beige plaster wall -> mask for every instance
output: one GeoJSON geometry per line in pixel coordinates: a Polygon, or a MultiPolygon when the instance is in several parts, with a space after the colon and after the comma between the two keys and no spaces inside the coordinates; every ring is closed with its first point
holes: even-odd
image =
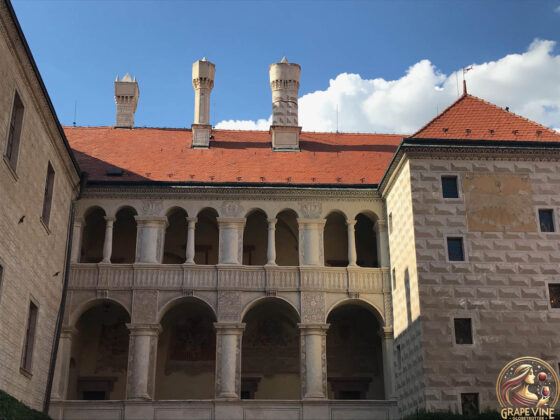
{"type": "Polygon", "coordinates": [[[48,111],[43,97],[3,1],[0,5],[0,106],[0,239],[0,263],[3,267],[3,279],[0,293],[0,388],[33,408],[42,409],[57,314],[61,295],[70,205],[72,198],[72,188],[78,181],[77,173],[70,171],[70,161],[64,150],[60,136],[48,111]],[[17,166],[15,174],[3,158],[5,152],[14,94],[16,88],[25,107],[17,166]],[[21,358],[30,300],[38,306],[38,316],[32,362],[31,375],[20,373],[21,358]],[[40,220],[42,208],[47,167],[50,160],[55,172],[54,189],[49,226],[45,227],[40,220]],[[17,223],[24,216],[23,223],[17,223]]]}

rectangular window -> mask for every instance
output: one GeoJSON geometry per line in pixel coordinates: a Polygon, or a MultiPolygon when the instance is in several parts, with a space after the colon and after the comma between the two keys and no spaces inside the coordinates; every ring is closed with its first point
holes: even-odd
{"type": "Polygon", "coordinates": [[[392,213],[390,213],[388,217],[388,228],[389,234],[391,234],[393,229],[393,220],[392,213]]]}
{"type": "Polygon", "coordinates": [[[35,337],[36,325],[37,321],[38,307],[32,302],[30,302],[28,315],[27,326],[24,343],[21,365],[21,368],[25,370],[26,372],[31,373],[32,363],[33,350],[35,337]]]}
{"type": "Polygon", "coordinates": [[[396,272],[395,268],[392,269],[392,273],[393,289],[395,290],[397,286],[396,281],[396,272]]]}
{"type": "Polygon", "coordinates": [[[464,261],[465,257],[464,258],[463,238],[459,237],[449,237],[447,239],[448,257],[449,261],[464,261]]]}
{"type": "Polygon", "coordinates": [[[473,344],[472,326],[472,322],[470,318],[455,318],[454,320],[455,340],[456,344],[473,344]]]}
{"type": "Polygon", "coordinates": [[[466,416],[475,416],[480,414],[479,405],[479,393],[461,393],[461,402],[462,414],[466,416]]]}
{"type": "Polygon", "coordinates": [[[14,100],[8,133],[7,144],[5,156],[14,172],[17,165],[18,153],[19,149],[23,118],[24,108],[23,104],[17,91],[15,94],[14,100]]]}
{"type": "Polygon", "coordinates": [[[539,219],[540,232],[555,232],[554,225],[554,214],[552,209],[541,209],[538,211],[539,219]]]}
{"type": "Polygon", "coordinates": [[[560,308],[560,283],[550,283],[549,285],[548,283],[550,302],[551,308],[560,308]]]}
{"type": "Polygon", "coordinates": [[[42,215],[42,219],[44,223],[48,226],[50,217],[52,198],[53,194],[54,181],[54,177],[55,173],[50,162],[49,161],[48,167],[45,185],[43,206],[42,215]]]}
{"type": "Polygon", "coordinates": [[[441,180],[442,184],[442,188],[443,198],[459,198],[458,187],[458,182],[457,176],[442,176],[441,180]]]}
{"type": "Polygon", "coordinates": [[[396,347],[397,353],[397,369],[400,370],[401,370],[402,366],[402,360],[401,345],[397,345],[396,347]]]}

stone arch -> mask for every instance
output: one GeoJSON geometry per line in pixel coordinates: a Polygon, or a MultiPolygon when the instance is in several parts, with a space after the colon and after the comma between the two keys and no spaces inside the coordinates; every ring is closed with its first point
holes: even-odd
{"type": "Polygon", "coordinates": [[[377,319],[381,326],[385,326],[384,311],[371,302],[361,298],[344,298],[339,300],[330,306],[326,312],[325,321],[329,318],[328,317],[333,310],[339,307],[344,305],[351,304],[359,306],[364,308],[371,312],[377,319]]]}
{"type": "Polygon", "coordinates": [[[93,210],[97,209],[101,209],[106,216],[108,216],[109,212],[105,205],[98,203],[94,203],[96,204],[90,204],[86,206],[88,207],[85,206],[77,212],[76,217],[79,218],[84,218],[93,210]]]}
{"type": "Polygon", "coordinates": [[[275,297],[265,297],[256,300],[245,310],[242,320],[245,324],[242,342],[241,363],[241,399],[300,399],[300,335],[298,325],[300,318],[296,309],[286,299],[275,297]]]}
{"type": "Polygon", "coordinates": [[[195,301],[207,306],[210,311],[211,311],[213,315],[215,320],[217,320],[217,316],[216,312],[214,308],[211,304],[204,299],[198,296],[181,296],[172,299],[164,304],[158,311],[157,322],[160,323],[166,313],[174,307],[185,302],[191,301],[195,301]]]}
{"type": "Polygon", "coordinates": [[[280,266],[299,266],[299,228],[297,220],[299,218],[297,211],[289,208],[285,208],[277,213],[275,218],[277,218],[275,235],[276,255],[276,263],[280,266]]]}
{"type": "Polygon", "coordinates": [[[268,229],[267,214],[261,209],[255,208],[246,213],[246,221],[243,234],[243,265],[257,265],[261,266],[266,264],[267,260],[268,234],[268,229]]]}
{"type": "Polygon", "coordinates": [[[376,214],[371,211],[362,211],[355,215],[355,222],[354,231],[356,255],[356,262],[359,267],[379,267],[378,244],[377,232],[375,230],[375,225],[378,219],[376,214]]]}
{"type": "Polygon", "coordinates": [[[187,234],[187,221],[188,213],[181,207],[173,206],[165,213],[168,221],[165,233],[164,245],[163,264],[181,264],[185,262],[186,258],[187,234]]]}
{"type": "Polygon", "coordinates": [[[121,400],[125,399],[128,363],[129,331],[126,324],[131,321],[130,314],[123,305],[112,299],[93,299],[82,305],[79,315],[74,320],[75,331],[72,340],[71,360],[74,360],[74,369],[69,380],[75,387],[68,389],[68,399],[91,400],[121,400]]]}
{"type": "Polygon", "coordinates": [[[216,335],[213,324],[216,320],[216,315],[212,307],[202,299],[195,297],[181,297],[168,302],[160,311],[158,318],[162,329],[159,336],[157,352],[155,398],[157,400],[209,399],[214,397],[215,387],[216,353],[216,335]]]}
{"type": "Polygon", "coordinates": [[[106,222],[105,218],[107,214],[103,207],[96,205],[94,205],[87,208],[83,215],[83,222],[82,237],[80,247],[80,256],[79,261],[83,263],[97,263],[102,261],[103,257],[103,251],[106,228],[106,222]]]}
{"type": "Polygon", "coordinates": [[[131,317],[131,313],[130,309],[127,304],[113,297],[108,297],[104,298],[94,297],[95,298],[88,299],[78,304],[72,311],[69,317],[69,326],[75,327],[78,319],[88,310],[106,301],[111,302],[120,306],[126,311],[129,317],[131,317]]]}
{"type": "Polygon", "coordinates": [[[219,227],[217,219],[219,215],[218,211],[216,209],[209,207],[205,207],[198,212],[197,217],[198,219],[195,230],[195,264],[214,265],[218,263],[219,251],[219,227]]]}
{"type": "Polygon", "coordinates": [[[338,267],[344,267],[348,266],[348,241],[347,218],[344,212],[337,210],[332,210],[327,214],[323,233],[324,249],[324,262],[325,266],[338,267]]]}
{"type": "Polygon", "coordinates": [[[301,322],[301,317],[300,312],[296,306],[291,302],[287,299],[281,296],[261,296],[251,301],[242,309],[240,318],[241,322],[248,312],[256,306],[260,304],[264,301],[280,300],[284,302],[290,306],[297,315],[298,319],[298,322],[301,322]]]}
{"type": "Polygon", "coordinates": [[[127,205],[122,205],[115,214],[115,220],[113,230],[113,240],[111,260],[112,263],[134,263],[136,258],[137,225],[135,218],[138,214],[135,208],[127,205]]]}
{"type": "Polygon", "coordinates": [[[328,312],[326,320],[329,325],[326,340],[328,394],[329,399],[350,399],[354,400],[373,399],[378,400],[385,399],[383,356],[383,345],[380,333],[383,323],[377,310],[368,302],[358,299],[346,299],[332,306],[328,312]]]}

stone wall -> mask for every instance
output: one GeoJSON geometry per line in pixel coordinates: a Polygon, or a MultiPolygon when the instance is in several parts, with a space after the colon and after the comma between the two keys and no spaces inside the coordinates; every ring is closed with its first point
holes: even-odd
{"type": "MultiPolygon", "coordinates": [[[[417,262],[426,391],[426,408],[460,410],[460,393],[465,392],[479,392],[480,408],[496,408],[495,384],[500,371],[507,362],[522,355],[543,358],[557,369],[560,358],[560,309],[550,309],[547,283],[560,281],[560,237],[558,226],[560,172],[557,160],[541,161],[534,157],[523,160],[521,153],[519,158],[498,159],[492,155],[462,160],[448,156],[439,160],[423,158],[411,158],[410,171],[414,217],[414,234],[402,235],[401,239],[414,240],[417,262]],[[474,345],[455,345],[453,317],[472,318],[474,345]],[[466,262],[447,262],[446,239],[448,235],[463,237],[466,262]],[[459,199],[442,199],[441,176],[450,174],[459,176],[459,199]],[[537,221],[539,208],[553,209],[555,213],[556,233],[540,233],[537,221]]],[[[396,336],[405,314],[395,307],[396,336]]],[[[406,301],[401,289],[397,288],[393,303],[406,301]]],[[[398,264],[399,256],[392,240],[391,259],[398,264]]],[[[408,207],[404,196],[399,202],[400,208],[408,207]]],[[[410,355],[404,352],[403,357],[409,363],[410,355]]],[[[404,222],[393,220],[394,227],[404,222]]],[[[403,396],[405,408],[407,399],[403,396]]]]}
{"type": "Polygon", "coordinates": [[[78,183],[78,177],[65,150],[60,136],[5,3],[0,1],[0,102],[0,235],[0,263],[3,267],[3,280],[0,293],[0,388],[32,407],[40,410],[42,406],[64,274],[64,264],[70,206],[73,186],[78,183]],[[5,153],[12,106],[16,89],[25,107],[17,165],[14,171],[3,157],[5,153]],[[20,368],[30,300],[38,306],[38,315],[32,361],[31,374],[21,373],[20,368]],[[40,219],[41,215],[48,161],[55,170],[54,191],[49,226],[45,226],[40,219]]]}

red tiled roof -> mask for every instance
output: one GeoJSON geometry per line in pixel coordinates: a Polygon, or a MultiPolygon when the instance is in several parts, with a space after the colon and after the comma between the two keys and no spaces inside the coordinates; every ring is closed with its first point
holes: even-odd
{"type": "Polygon", "coordinates": [[[510,112],[469,94],[465,94],[413,135],[412,138],[454,139],[495,140],[544,141],[560,141],[560,134],[546,127],[510,112]]]}
{"type": "Polygon", "coordinates": [[[272,152],[269,132],[259,131],[214,130],[209,149],[191,149],[192,131],[185,129],[147,128],[117,129],[110,127],[64,127],[66,135],[82,170],[88,172],[89,180],[128,181],[149,181],[240,182],[310,184],[377,184],[388,166],[403,136],[380,134],[350,134],[302,132],[300,136],[300,152],[272,152]],[[125,170],[122,177],[106,176],[107,170],[118,168],[125,170]]]}

